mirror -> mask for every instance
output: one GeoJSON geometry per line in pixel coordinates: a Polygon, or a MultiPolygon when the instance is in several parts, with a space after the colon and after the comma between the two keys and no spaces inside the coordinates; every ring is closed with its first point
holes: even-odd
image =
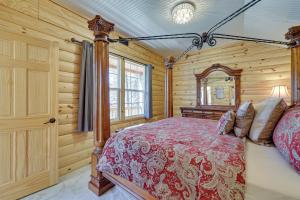
{"type": "Polygon", "coordinates": [[[207,93],[205,94],[207,95],[202,95],[201,102],[202,105],[223,105],[230,106],[235,105],[235,81],[234,76],[230,76],[224,72],[222,71],[216,71],[211,73],[207,76],[208,77],[202,79],[201,82],[201,86],[202,93],[207,93]],[[204,92],[204,88],[207,90],[204,92]],[[206,99],[203,98],[206,96],[206,99]]]}
{"type": "Polygon", "coordinates": [[[228,67],[218,64],[214,64],[214,65],[205,70],[200,74],[195,74],[197,81],[197,106],[203,105],[216,106],[227,106],[238,107],[240,102],[240,78],[242,70],[234,70],[228,67]]]}

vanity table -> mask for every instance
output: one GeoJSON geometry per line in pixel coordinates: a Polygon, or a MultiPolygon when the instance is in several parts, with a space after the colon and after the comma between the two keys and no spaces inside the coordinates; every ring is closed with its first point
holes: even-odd
{"type": "Polygon", "coordinates": [[[180,107],[181,111],[182,117],[189,117],[209,119],[218,120],[222,115],[224,113],[231,109],[235,110],[239,107],[240,103],[240,97],[241,91],[240,84],[240,80],[242,69],[232,69],[226,66],[219,64],[214,64],[199,74],[195,74],[197,87],[197,92],[196,107],[180,107]]]}

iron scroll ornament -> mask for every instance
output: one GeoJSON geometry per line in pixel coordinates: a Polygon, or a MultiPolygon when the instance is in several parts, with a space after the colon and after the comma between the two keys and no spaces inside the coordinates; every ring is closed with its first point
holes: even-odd
{"type": "Polygon", "coordinates": [[[270,43],[274,44],[285,45],[288,47],[295,45],[289,42],[271,40],[258,38],[239,36],[224,34],[213,33],[209,34],[205,32],[201,35],[196,33],[185,33],[179,34],[161,35],[153,36],[139,37],[125,38],[113,39],[109,39],[110,42],[118,42],[126,45],[127,43],[127,46],[130,41],[140,41],[153,40],[174,39],[181,39],[185,38],[185,39],[189,38],[192,39],[191,45],[181,54],[175,58],[175,63],[179,60],[191,50],[195,47],[199,50],[201,50],[202,49],[204,44],[206,44],[211,47],[215,46],[217,43],[217,39],[237,40],[238,41],[247,41],[259,43],[270,43]]]}
{"type": "Polygon", "coordinates": [[[197,33],[184,33],[178,34],[160,35],[152,36],[138,37],[124,38],[112,39],[108,38],[108,41],[113,42],[118,42],[127,45],[131,41],[155,40],[170,39],[176,39],[191,38],[192,40],[191,45],[183,52],[175,58],[175,62],[171,64],[173,65],[191,50],[195,47],[200,51],[205,43],[209,46],[214,47],[217,43],[217,39],[224,39],[242,41],[247,41],[263,43],[269,43],[283,45],[290,47],[297,45],[297,42],[287,42],[272,40],[258,38],[239,36],[232,35],[226,34],[221,34],[215,33],[215,31],[244,12],[258,3],[263,0],[252,0],[240,8],[235,11],[231,14],[217,23],[206,32],[202,33],[201,35],[197,33]]]}
{"type": "Polygon", "coordinates": [[[198,50],[202,49],[202,48],[205,42],[206,43],[210,46],[211,46],[211,47],[216,45],[217,41],[216,40],[213,36],[214,35],[208,35],[205,31],[203,34],[198,36],[199,37],[195,37],[192,41],[192,45],[196,47],[197,47],[198,50]]]}

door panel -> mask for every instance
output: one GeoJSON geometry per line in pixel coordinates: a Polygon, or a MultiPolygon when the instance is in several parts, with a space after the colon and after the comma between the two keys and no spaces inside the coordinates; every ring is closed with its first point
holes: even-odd
{"type": "Polygon", "coordinates": [[[28,149],[26,149],[28,156],[28,176],[47,170],[48,170],[48,163],[47,165],[48,159],[47,160],[48,150],[48,144],[47,144],[49,133],[47,129],[34,129],[29,131],[28,132],[28,149]]]}
{"type": "Polygon", "coordinates": [[[11,165],[12,155],[12,133],[8,132],[7,132],[3,134],[0,134],[0,145],[1,149],[6,149],[6,151],[0,151],[0,158],[1,162],[0,169],[0,183],[1,185],[9,183],[12,181],[11,165]]]}
{"type": "Polygon", "coordinates": [[[28,46],[28,60],[32,62],[47,63],[48,63],[49,59],[49,52],[47,48],[40,47],[29,45],[28,46]]]}
{"type": "Polygon", "coordinates": [[[27,102],[23,100],[28,98],[27,93],[27,76],[26,78],[27,69],[25,68],[17,68],[15,69],[14,70],[13,78],[14,86],[13,91],[15,91],[14,94],[14,102],[15,100],[14,109],[14,117],[18,118],[25,117],[27,113],[27,108],[26,104],[27,102]]]}
{"type": "Polygon", "coordinates": [[[12,94],[13,90],[12,83],[12,70],[8,68],[0,68],[0,109],[0,116],[7,117],[12,115],[12,94]],[[6,98],[1,98],[4,97],[6,98]]]}
{"type": "Polygon", "coordinates": [[[44,72],[38,71],[28,70],[28,79],[27,77],[28,83],[28,116],[37,115],[45,115],[49,114],[49,106],[48,102],[49,96],[49,81],[48,72],[44,72]]]}
{"type": "Polygon", "coordinates": [[[0,199],[15,199],[24,196],[52,185],[56,183],[58,178],[57,157],[58,144],[57,123],[45,124],[50,118],[57,118],[57,74],[58,52],[58,45],[52,42],[31,38],[24,36],[0,31],[0,158],[1,162],[0,167],[0,199]]]}
{"type": "Polygon", "coordinates": [[[16,135],[16,139],[15,144],[16,142],[15,159],[15,163],[16,181],[22,180],[22,179],[26,178],[27,174],[27,160],[26,162],[27,157],[25,153],[28,146],[27,137],[27,131],[23,130],[20,130],[16,135]]]}

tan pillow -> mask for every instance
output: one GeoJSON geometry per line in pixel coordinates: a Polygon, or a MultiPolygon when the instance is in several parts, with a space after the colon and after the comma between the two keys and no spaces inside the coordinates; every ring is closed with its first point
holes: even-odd
{"type": "Polygon", "coordinates": [[[262,102],[255,105],[256,114],[252,124],[252,126],[250,130],[249,137],[252,141],[258,144],[268,144],[272,143],[272,137],[273,131],[276,125],[287,106],[284,100],[280,98],[270,98],[262,102]]]}
{"type": "Polygon", "coordinates": [[[255,115],[255,111],[253,106],[251,102],[245,102],[239,107],[236,113],[236,119],[234,127],[234,132],[237,137],[244,137],[248,134],[251,127],[251,125],[255,115]]]}
{"type": "Polygon", "coordinates": [[[217,133],[223,135],[221,134],[226,134],[230,133],[233,129],[233,128],[235,121],[235,115],[234,111],[230,110],[223,114],[218,123],[217,129],[217,133]]]}

